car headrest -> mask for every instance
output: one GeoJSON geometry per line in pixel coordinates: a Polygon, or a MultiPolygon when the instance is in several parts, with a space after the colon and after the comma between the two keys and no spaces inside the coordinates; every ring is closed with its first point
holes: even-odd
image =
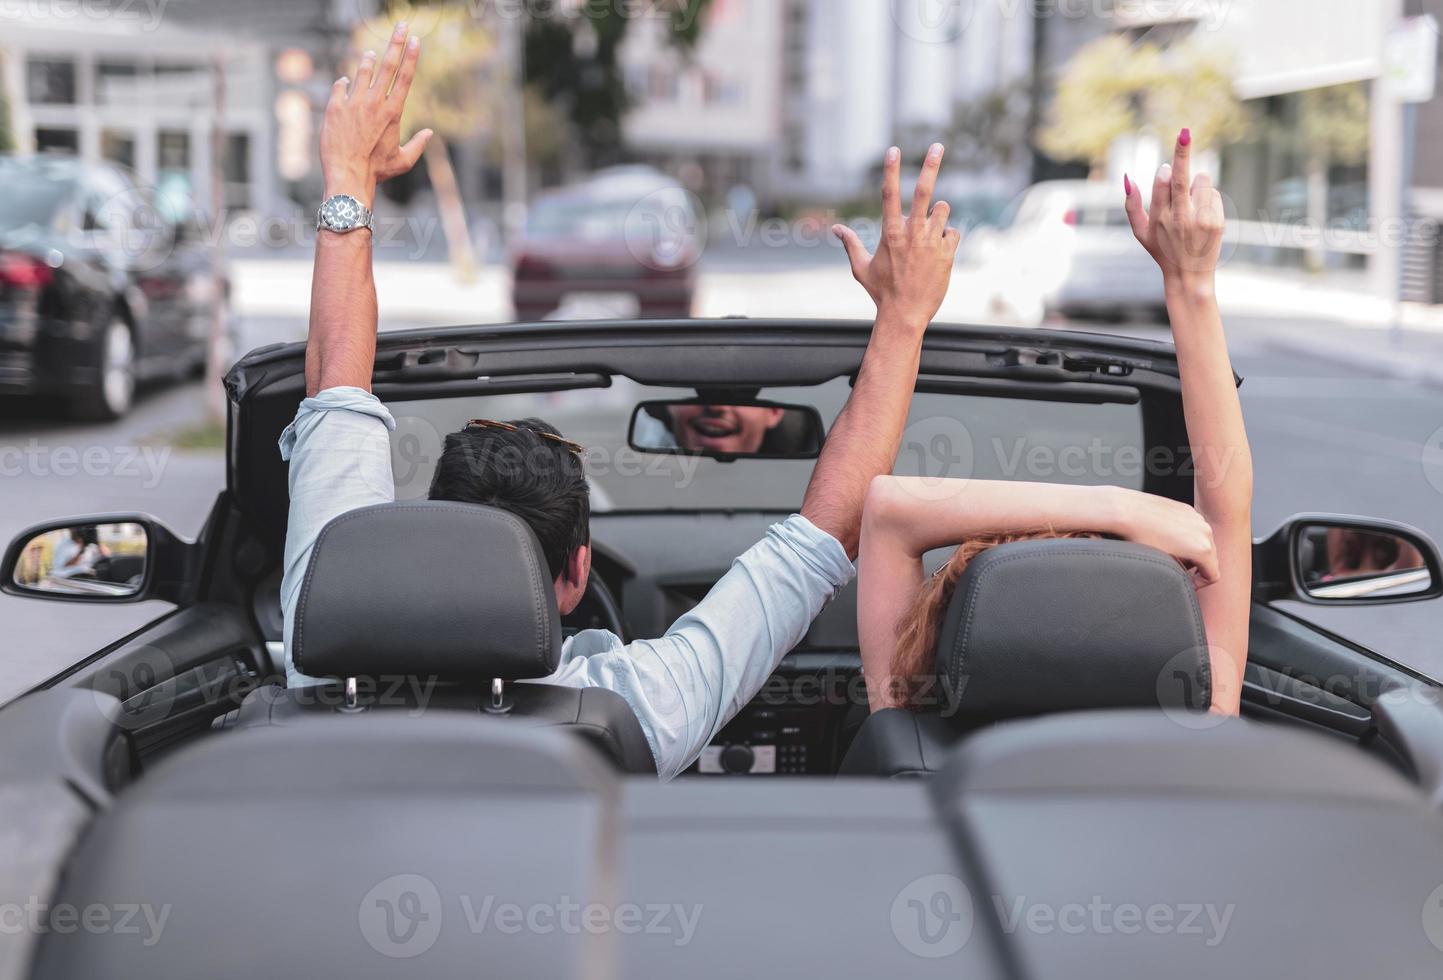
{"type": "Polygon", "coordinates": [[[1160,707],[1165,709],[1206,710],[1212,697],[1207,641],[1192,579],[1173,558],[1151,548],[1119,540],[1046,539],[1000,545],[972,559],[958,582],[938,636],[937,662],[950,708],[957,720],[1001,719],[1092,708],[1160,707]]]}
{"type": "Polygon", "coordinates": [[[538,540],[526,522],[507,511],[476,505],[437,500],[378,505],[349,512],[329,522],[319,535],[302,584],[293,627],[292,650],[297,670],[315,677],[424,677],[451,682],[533,679],[550,675],[558,665],[562,635],[553,585],[538,540]]]}

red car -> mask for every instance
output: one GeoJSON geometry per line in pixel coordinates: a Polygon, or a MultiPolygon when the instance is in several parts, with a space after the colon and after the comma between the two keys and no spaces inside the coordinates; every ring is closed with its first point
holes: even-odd
{"type": "Polygon", "coordinates": [[[661,318],[686,318],[692,315],[696,267],[705,240],[703,213],[694,196],[675,181],[647,167],[624,167],[603,171],[587,181],[548,192],[533,204],[524,236],[512,247],[513,301],[517,318],[524,321],[595,316],[661,318]]]}

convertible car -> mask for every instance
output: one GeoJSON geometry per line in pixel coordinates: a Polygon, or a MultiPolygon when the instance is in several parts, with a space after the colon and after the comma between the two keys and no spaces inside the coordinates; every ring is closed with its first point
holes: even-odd
{"type": "MultiPolygon", "coordinates": [[[[661,785],[635,719],[615,694],[526,683],[549,672],[565,630],[601,625],[629,638],[660,635],[776,520],[798,506],[823,425],[835,415],[861,362],[868,325],[729,320],[523,325],[381,334],[373,383],[399,418],[392,449],[398,502],[337,519],[321,537],[295,631],[308,668],[333,680],[308,692],[284,691],[279,584],[287,515],[287,473],[275,445],[303,395],[303,344],[256,349],[228,374],[227,484],[195,542],[138,513],[61,518],[20,535],[0,569],[6,592],[68,603],[167,599],[175,608],[0,709],[0,977],[508,976],[1183,977],[1438,977],[1443,970],[1443,721],[1439,681],[1308,624],[1305,611],[1319,605],[1436,601],[1443,588],[1438,548],[1420,532],[1378,519],[1304,514],[1259,539],[1243,719],[1207,715],[1206,641],[1193,590],[1177,565],[1128,542],[1036,542],[1000,547],[968,568],[940,637],[936,707],[866,713],[851,591],[843,591],[686,775],[661,785]],[[594,494],[595,572],[586,602],[562,623],[534,539],[521,524],[489,509],[422,501],[443,435],[468,419],[543,415],[584,446],[594,494]],[[795,412],[783,453],[709,442],[742,430],[719,405],[795,412]]],[[[929,334],[898,470],[919,475],[1115,482],[1189,501],[1192,488],[1175,353],[1166,343],[1086,334],[936,326],[929,334]]]]}

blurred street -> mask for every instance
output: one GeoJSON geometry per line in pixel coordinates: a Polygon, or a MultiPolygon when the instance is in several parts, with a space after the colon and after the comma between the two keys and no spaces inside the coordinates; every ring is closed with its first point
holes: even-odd
{"type": "MultiPolygon", "coordinates": [[[[1412,523],[1443,541],[1443,385],[1418,383],[1419,372],[1443,363],[1443,333],[1410,331],[1399,349],[1381,322],[1366,327],[1351,318],[1370,311],[1369,300],[1271,280],[1283,304],[1296,304],[1308,312],[1262,309],[1266,296],[1247,296],[1249,273],[1240,270],[1222,278],[1227,323],[1236,369],[1247,378],[1241,392],[1256,464],[1255,534],[1263,537],[1289,516],[1304,511],[1354,514],[1412,523]],[[1336,315],[1325,317],[1320,293],[1336,315]]],[[[68,423],[33,408],[6,413],[0,421],[0,442],[24,458],[6,457],[5,494],[0,499],[0,541],[41,519],[99,512],[141,512],[153,514],[183,536],[195,535],[225,480],[220,451],[177,448],[176,436],[202,418],[203,386],[190,382],[149,390],[125,420],[107,425],[68,423]],[[76,464],[90,452],[104,464],[94,468],[76,464]]],[[[847,269],[840,250],[826,248],[711,252],[700,265],[699,314],[866,318],[870,303],[847,269]]],[[[165,603],[102,607],[30,601],[0,596],[0,612],[11,638],[0,680],[1,702],[164,612],[165,603]]],[[[377,268],[383,330],[508,319],[504,270],[489,269],[475,288],[461,289],[443,264],[390,262],[377,268]]],[[[235,302],[242,348],[305,338],[310,265],[298,259],[237,261],[235,302]]],[[[1426,602],[1368,609],[1309,608],[1310,618],[1341,635],[1443,675],[1443,652],[1437,644],[1436,614],[1426,602]]],[[[960,268],[940,321],[985,320],[974,299],[977,273],[960,268]]],[[[624,427],[630,404],[606,405],[585,420],[555,417],[557,424],[624,427]]],[[[1080,328],[1165,336],[1164,327],[1140,322],[1119,327],[1079,322],[1080,328]]],[[[699,484],[689,490],[698,506],[724,505],[699,484]]]]}

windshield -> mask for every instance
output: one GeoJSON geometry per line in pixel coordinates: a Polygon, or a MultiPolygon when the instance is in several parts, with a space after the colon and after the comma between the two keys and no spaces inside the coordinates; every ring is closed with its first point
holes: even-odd
{"type": "MultiPolygon", "coordinates": [[[[642,400],[689,398],[693,391],[639,386],[620,378],[611,388],[530,395],[393,403],[397,427],[392,435],[393,469],[399,499],[425,497],[444,436],[471,418],[509,419],[541,416],[587,448],[585,464],[598,512],[664,509],[752,509],[788,511],[798,508],[815,464],[812,460],[748,459],[729,463],[711,459],[642,453],[627,446],[627,431],[633,407],[642,400]]],[[[942,394],[919,394],[914,397],[895,472],[904,476],[965,477],[1064,483],[1104,483],[1141,489],[1144,459],[1141,412],[1137,404],[1094,405],[942,394]]],[[[829,429],[852,389],[844,378],[817,387],[763,389],[762,400],[816,406],[829,429]]]]}

